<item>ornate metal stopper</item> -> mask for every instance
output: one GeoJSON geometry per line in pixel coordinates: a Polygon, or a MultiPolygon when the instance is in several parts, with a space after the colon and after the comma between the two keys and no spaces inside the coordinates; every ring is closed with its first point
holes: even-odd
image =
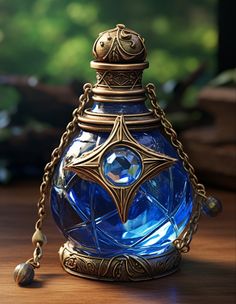
{"type": "MultiPolygon", "coordinates": [[[[142,74],[144,69],[148,67],[148,62],[145,61],[146,57],[146,49],[144,43],[144,39],[138,33],[126,28],[123,24],[119,24],[114,28],[101,33],[95,42],[93,48],[93,53],[96,60],[91,62],[91,67],[96,69],[96,74],[97,82],[92,90],[92,99],[96,104],[101,103],[113,103],[121,107],[125,104],[130,103],[138,104],[146,102],[146,91],[142,84],[142,74]]],[[[109,113],[96,113],[90,109],[86,109],[81,117],[79,117],[79,126],[83,129],[89,131],[111,131],[115,121],[116,115],[109,113]]],[[[134,129],[139,130],[149,129],[157,126],[160,120],[154,114],[144,107],[143,113],[135,114],[124,114],[125,120],[130,130],[134,129]]]]}
{"type": "Polygon", "coordinates": [[[106,31],[99,34],[99,36],[95,42],[93,48],[93,53],[97,61],[109,63],[137,63],[145,61],[146,57],[146,51],[144,43],[144,39],[137,33],[127,28],[122,24],[117,24],[115,28],[106,31]]]}

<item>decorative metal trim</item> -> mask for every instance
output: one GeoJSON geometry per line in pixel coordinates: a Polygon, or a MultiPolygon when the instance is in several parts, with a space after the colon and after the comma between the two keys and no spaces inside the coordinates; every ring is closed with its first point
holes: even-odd
{"type": "MultiPolygon", "coordinates": [[[[79,122],[95,124],[100,125],[105,125],[114,126],[114,124],[115,120],[111,118],[112,119],[108,119],[101,117],[102,120],[99,120],[98,117],[92,117],[92,118],[88,116],[84,116],[79,118],[79,122]]],[[[130,125],[131,124],[135,126],[139,125],[143,125],[154,124],[159,122],[159,118],[155,118],[150,115],[151,117],[146,118],[146,116],[143,120],[133,119],[127,120],[127,125],[130,125]]]]}
{"type": "Polygon", "coordinates": [[[61,263],[64,270],[73,275],[93,279],[109,281],[139,281],[157,278],[168,275],[178,270],[181,262],[181,255],[175,247],[171,246],[170,250],[164,254],[160,255],[152,256],[124,255],[120,255],[109,258],[105,258],[90,256],[81,253],[74,249],[72,245],[67,242],[60,248],[59,253],[61,263]]]}
{"type": "Polygon", "coordinates": [[[112,130],[109,137],[103,144],[88,152],[83,153],[80,157],[73,159],[69,159],[66,161],[64,169],[73,171],[81,178],[95,182],[101,185],[109,193],[117,207],[122,222],[126,222],[127,220],[129,208],[140,185],[158,174],[165,169],[171,166],[176,160],[173,158],[163,154],[158,153],[138,143],[132,136],[124,120],[124,116],[117,116],[112,130]],[[101,165],[104,154],[113,146],[118,146],[120,145],[125,146],[136,152],[140,157],[142,165],[142,173],[138,179],[131,185],[123,187],[110,184],[104,176],[102,170],[101,165]]]}
{"type": "MultiPolygon", "coordinates": [[[[78,116],[79,125],[82,129],[87,130],[100,131],[105,129],[110,132],[114,125],[115,120],[117,117],[117,115],[113,114],[93,113],[90,109],[86,109],[83,116],[78,116]]],[[[142,113],[136,115],[132,114],[125,114],[124,117],[126,124],[130,130],[138,130],[158,128],[160,121],[158,117],[154,116],[154,114],[151,110],[150,112],[142,113]]]]}
{"type": "Polygon", "coordinates": [[[101,102],[118,103],[136,103],[145,102],[146,98],[145,96],[139,96],[129,97],[127,100],[127,96],[121,97],[123,96],[118,97],[114,96],[105,96],[93,95],[92,97],[93,101],[97,102],[101,102]]]}
{"type": "Polygon", "coordinates": [[[94,61],[94,60],[90,62],[90,67],[99,70],[117,70],[121,71],[126,70],[132,70],[130,69],[137,70],[141,70],[145,69],[149,67],[149,62],[133,63],[112,63],[108,63],[96,61],[94,61]]]}
{"type": "MultiPolygon", "coordinates": [[[[127,120],[135,118],[140,118],[144,119],[146,117],[150,117],[151,114],[153,118],[154,116],[156,120],[158,118],[152,114],[154,114],[154,112],[153,110],[149,110],[148,112],[133,114],[127,114],[123,115],[126,123],[127,123],[127,120]]],[[[109,119],[111,117],[116,119],[117,118],[117,114],[109,114],[93,112],[92,113],[90,109],[85,109],[83,113],[87,115],[95,116],[99,116],[99,120],[102,117],[106,119],[109,119]]],[[[113,124],[114,126],[114,122],[113,120],[113,124]]]]}
{"type": "Polygon", "coordinates": [[[118,91],[118,89],[115,90],[102,87],[98,87],[94,86],[92,90],[93,93],[99,95],[111,96],[118,97],[123,96],[127,98],[129,98],[129,96],[139,95],[143,96],[144,100],[146,100],[145,92],[146,94],[146,92],[144,88],[140,87],[141,88],[129,89],[123,89],[123,87],[120,87],[118,91]]]}
{"type": "MultiPolygon", "coordinates": [[[[112,125],[98,125],[94,124],[82,123],[81,122],[77,125],[79,125],[80,129],[90,132],[110,132],[112,128],[112,125]]],[[[149,123],[147,126],[147,124],[143,125],[139,125],[133,124],[131,121],[130,125],[127,121],[127,125],[129,125],[129,130],[132,131],[147,131],[155,129],[153,128],[157,129],[159,126],[159,120],[157,121],[158,125],[149,123]]]]}
{"type": "Polygon", "coordinates": [[[136,86],[141,86],[142,75],[142,71],[140,70],[117,71],[116,71],[103,70],[101,71],[97,71],[96,76],[97,81],[96,86],[101,86],[110,88],[120,88],[120,87],[133,89],[136,86]]]}

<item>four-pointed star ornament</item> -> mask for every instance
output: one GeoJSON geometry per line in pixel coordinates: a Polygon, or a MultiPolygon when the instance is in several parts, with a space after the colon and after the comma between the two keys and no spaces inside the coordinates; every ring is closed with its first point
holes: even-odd
{"type": "Polygon", "coordinates": [[[127,221],[128,213],[129,208],[140,185],[144,182],[152,178],[165,169],[171,166],[176,160],[176,159],[154,151],[138,143],[130,133],[124,119],[123,115],[116,117],[112,131],[106,141],[92,150],[84,153],[77,158],[67,160],[64,170],[70,170],[76,173],[80,178],[95,182],[102,186],[111,196],[118,210],[121,219],[123,223],[127,221]]]}

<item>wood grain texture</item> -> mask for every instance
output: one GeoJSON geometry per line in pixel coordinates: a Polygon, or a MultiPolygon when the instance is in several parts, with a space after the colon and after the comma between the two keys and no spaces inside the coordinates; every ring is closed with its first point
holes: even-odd
{"type": "Polygon", "coordinates": [[[35,204],[38,196],[38,184],[32,183],[23,183],[9,187],[0,187],[0,299],[0,303],[5,304],[20,303],[18,304],[32,303],[36,304],[59,303],[67,304],[68,303],[92,304],[109,303],[135,303],[187,304],[197,303],[202,304],[220,303],[227,304],[235,303],[236,299],[235,288],[236,284],[235,273],[235,217],[236,197],[234,193],[212,190],[215,195],[224,202],[224,212],[216,218],[201,218],[199,230],[192,243],[191,252],[183,257],[181,270],[173,275],[152,281],[133,283],[114,283],[94,281],[71,276],[65,273],[60,266],[57,252],[64,239],[57,230],[52,218],[48,216],[45,227],[45,231],[49,239],[48,244],[45,248],[45,255],[40,269],[36,271],[36,282],[30,287],[20,288],[13,283],[12,273],[15,265],[28,259],[32,253],[31,236],[36,216],[35,204]]]}

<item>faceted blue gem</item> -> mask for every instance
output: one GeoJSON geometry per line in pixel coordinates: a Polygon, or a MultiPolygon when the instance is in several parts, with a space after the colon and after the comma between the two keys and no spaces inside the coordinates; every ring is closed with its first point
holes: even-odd
{"type": "Polygon", "coordinates": [[[122,187],[131,185],[139,178],[142,171],[142,162],[138,154],[133,150],[127,147],[123,146],[114,146],[104,155],[102,163],[102,168],[103,174],[107,181],[113,184],[113,185],[122,187]]]}

